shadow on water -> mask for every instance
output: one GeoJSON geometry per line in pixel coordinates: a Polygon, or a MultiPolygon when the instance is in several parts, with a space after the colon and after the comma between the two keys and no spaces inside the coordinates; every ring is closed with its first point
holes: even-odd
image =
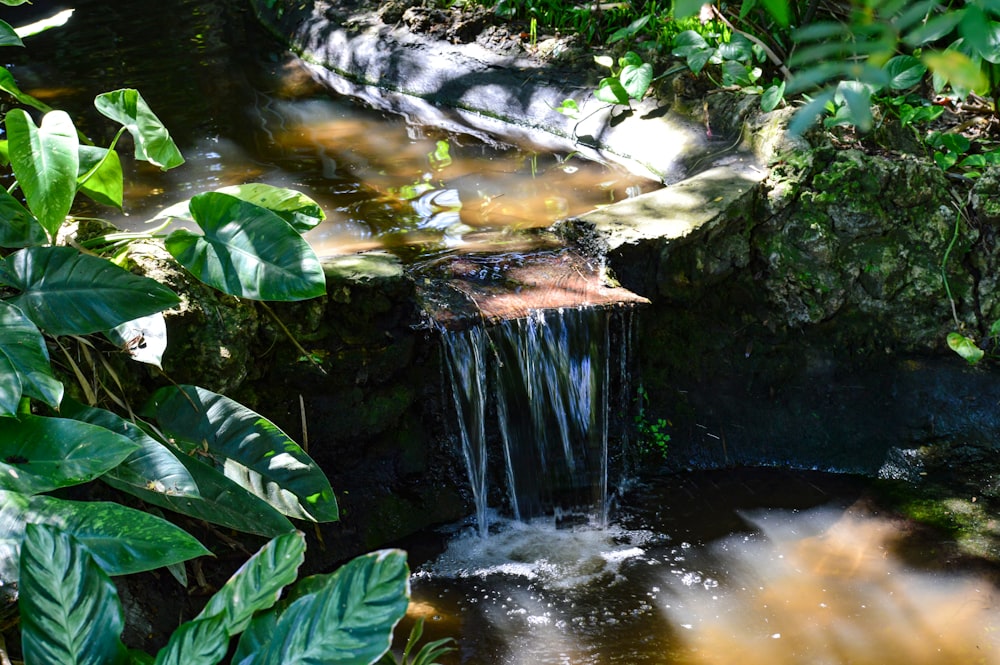
{"type": "Polygon", "coordinates": [[[94,95],[122,87],[137,87],[170,131],[188,162],[167,173],[128,158],[127,136],[122,150],[126,181],[124,214],[84,202],[73,213],[106,218],[117,226],[131,230],[151,229],[146,222],[162,209],[201,192],[251,181],[295,188],[319,201],[329,218],[307,237],[322,256],[386,247],[407,256],[424,251],[475,249],[509,242],[519,229],[540,227],[654,187],[652,183],[572,155],[556,155],[490,143],[408,123],[407,119],[378,112],[331,94],[315,82],[297,59],[284,51],[250,16],[247,4],[223,0],[174,0],[119,3],[79,0],[67,25],[29,38],[24,50],[5,49],[12,73],[23,90],[73,115],[81,129],[98,142],[109,143],[116,128],[93,109],[94,95]]]}
{"type": "Polygon", "coordinates": [[[427,557],[417,568],[411,617],[425,616],[431,634],[457,636],[462,650],[453,662],[485,664],[570,663],[672,663],[688,665],[889,664],[951,665],[958,663],[1000,663],[1000,610],[994,565],[981,565],[978,573],[952,566],[950,556],[929,556],[928,549],[943,553],[950,548],[947,535],[919,528],[879,504],[877,482],[849,476],[764,469],[682,474],[635,487],[623,497],[618,519],[610,529],[556,529],[551,521],[504,524],[485,541],[465,531],[453,534],[435,550],[412,548],[413,555],[427,557]]]}

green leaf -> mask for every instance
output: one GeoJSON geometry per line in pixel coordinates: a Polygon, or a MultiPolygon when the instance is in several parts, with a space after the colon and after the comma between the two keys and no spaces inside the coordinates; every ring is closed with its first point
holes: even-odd
{"type": "Polygon", "coordinates": [[[121,209],[123,201],[123,174],[120,160],[117,152],[105,148],[81,145],[78,181],[79,190],[95,202],[121,209]]]}
{"type": "Polygon", "coordinates": [[[762,0],[763,5],[779,25],[784,28],[788,27],[790,23],[790,12],[787,0],[762,0]]]}
{"type": "Polygon", "coordinates": [[[753,59],[752,43],[741,35],[735,34],[729,43],[720,44],[718,48],[718,54],[724,60],[730,60],[745,63],[751,63],[753,59]]]}
{"type": "Polygon", "coordinates": [[[700,10],[703,4],[702,0],[675,0],[673,3],[673,15],[676,20],[697,14],[700,10]]]}
{"type": "Polygon", "coordinates": [[[903,90],[918,85],[922,80],[927,71],[926,66],[918,59],[909,55],[899,55],[890,59],[884,67],[889,76],[889,87],[896,90],[903,90]]]}
{"type": "Polygon", "coordinates": [[[279,616],[264,650],[249,655],[242,665],[291,665],[321,662],[331,662],[340,665],[369,665],[379,659],[390,647],[393,629],[405,613],[408,603],[409,587],[405,553],[398,550],[384,550],[354,559],[329,576],[321,590],[298,598],[279,616]]]}
{"type": "Polygon", "coordinates": [[[255,412],[228,398],[194,386],[170,387],[159,389],[143,409],[144,414],[155,417],[164,432],[175,438],[177,445],[192,453],[203,450],[227,477],[268,503],[280,512],[291,517],[315,521],[332,521],[338,519],[337,504],[328,480],[323,472],[303,450],[275,425],[255,412]]]}
{"type": "Polygon", "coordinates": [[[715,49],[705,49],[705,50],[693,52],[687,56],[686,61],[688,67],[693,73],[697,74],[701,72],[702,70],[716,54],[715,49]]]}
{"type": "Polygon", "coordinates": [[[649,21],[652,17],[652,14],[647,14],[633,21],[629,25],[619,29],[610,35],[607,41],[608,46],[624,39],[628,39],[636,35],[649,21]]]}
{"type": "Polygon", "coordinates": [[[199,280],[226,293],[255,300],[291,301],[311,298],[325,294],[325,276],[318,258],[308,243],[282,219],[270,211],[227,194],[209,192],[193,197],[190,202],[190,213],[205,233],[201,236],[182,229],[170,233],[165,242],[167,250],[199,280]]]}
{"type": "Polygon", "coordinates": [[[17,200],[4,189],[0,187],[0,221],[0,247],[11,248],[20,248],[45,244],[48,240],[47,234],[37,219],[17,200]]]}
{"type": "Polygon", "coordinates": [[[153,112],[138,91],[133,89],[122,89],[97,95],[94,105],[100,113],[124,126],[133,138],[135,146],[135,157],[140,160],[148,161],[164,170],[168,170],[182,164],[184,160],[166,128],[153,112]]]}
{"type": "Polygon", "coordinates": [[[292,524],[280,513],[208,465],[152,438],[136,425],[108,411],[82,406],[68,399],[62,407],[67,416],[104,427],[130,438],[141,447],[120,464],[102,476],[101,480],[115,488],[138,497],[147,503],[239,531],[271,537],[294,530],[292,524]]]}
{"type": "Polygon", "coordinates": [[[120,637],[124,624],[123,612],[115,587],[107,575],[96,565],[88,552],[70,535],[53,526],[41,524],[29,524],[26,529],[23,556],[21,562],[21,586],[19,604],[21,623],[23,656],[26,663],[58,663],[62,665],[111,665],[127,662],[127,653],[120,637]]]}
{"type": "Polygon", "coordinates": [[[984,357],[985,353],[982,349],[977,346],[974,340],[961,334],[956,332],[948,333],[946,340],[949,347],[971,365],[975,365],[984,357]]]}
{"type": "Polygon", "coordinates": [[[766,113],[774,110],[783,101],[785,86],[785,82],[783,81],[766,89],[761,97],[761,109],[766,113]]]}
{"type": "Polygon", "coordinates": [[[0,46],[18,46],[23,47],[24,45],[21,39],[17,34],[15,30],[11,25],[4,21],[0,20],[0,46]]]}
{"type": "Polygon", "coordinates": [[[71,534],[84,545],[104,571],[111,576],[124,575],[151,570],[211,553],[188,533],[168,522],[147,512],[134,509],[112,502],[88,502],[64,500],[45,495],[27,496],[20,493],[0,490],[0,559],[0,582],[7,584],[16,581],[19,552],[26,523],[41,523],[54,525],[71,534]]]}
{"type": "Polygon", "coordinates": [[[816,122],[825,112],[826,104],[832,101],[834,94],[834,90],[827,90],[813,99],[804,106],[796,111],[788,125],[788,129],[789,133],[796,136],[800,135],[816,122]]]}
{"type": "Polygon", "coordinates": [[[640,65],[628,64],[624,66],[619,76],[621,83],[627,94],[631,99],[641,100],[648,90],[651,84],[653,76],[652,64],[646,63],[641,63],[640,65]]]}
{"type": "Polygon", "coordinates": [[[23,109],[11,109],[5,117],[9,143],[9,154],[15,177],[25,196],[28,207],[53,239],[64,222],[75,198],[79,143],[75,127],[68,114],[62,111],[52,111],[45,114],[40,127],[36,127],[29,115],[23,109]]]}
{"type": "Polygon", "coordinates": [[[125,437],[96,426],[70,419],[29,416],[19,418],[0,418],[0,489],[12,490],[28,494],[34,494],[90,481],[116,466],[138,447],[125,437]]]}
{"type": "Polygon", "coordinates": [[[672,54],[676,56],[686,58],[695,53],[712,50],[704,38],[698,33],[693,30],[687,30],[677,34],[674,38],[672,54]]]}
{"type": "Polygon", "coordinates": [[[6,92],[12,96],[20,103],[45,113],[53,110],[50,106],[21,91],[17,85],[11,73],[4,67],[0,67],[0,90],[6,92]]]}
{"type": "Polygon", "coordinates": [[[15,306],[6,301],[0,301],[0,376],[7,377],[0,385],[0,415],[13,415],[17,409],[17,403],[23,395],[37,399],[54,408],[59,408],[63,394],[63,384],[56,379],[51,367],[47,348],[43,337],[35,325],[15,306]]]}
{"type": "Polygon", "coordinates": [[[197,619],[183,623],[172,633],[167,644],[158,652],[154,665],[215,665],[223,660],[228,650],[229,636],[225,630],[223,616],[214,616],[203,619],[197,619]]]}
{"type": "Polygon", "coordinates": [[[912,47],[917,47],[937,41],[952,32],[962,19],[964,12],[952,10],[944,12],[931,18],[921,25],[903,36],[903,42],[912,47]]]}
{"type": "Polygon", "coordinates": [[[221,188],[217,192],[227,194],[275,213],[289,224],[300,234],[309,231],[325,219],[325,214],[320,206],[311,198],[297,191],[261,183],[251,183],[221,188]]]}
{"type": "Polygon", "coordinates": [[[243,632],[256,612],[270,608],[278,599],[283,588],[296,580],[298,568],[303,564],[306,546],[304,535],[300,532],[292,532],[276,537],[266,544],[235,572],[222,588],[213,595],[197,618],[221,617],[224,632],[230,636],[243,632]]]}
{"type": "Polygon", "coordinates": [[[594,91],[594,96],[600,101],[611,104],[629,105],[629,95],[617,77],[604,77],[599,83],[597,87],[594,91]]]}
{"type": "Polygon", "coordinates": [[[166,309],[178,303],[180,299],[171,290],[152,279],[135,275],[104,259],[84,254],[70,247],[34,247],[21,250],[5,258],[0,264],[0,280],[23,292],[11,299],[39,328],[53,335],[86,334],[106,330],[125,322],[166,309]]]}

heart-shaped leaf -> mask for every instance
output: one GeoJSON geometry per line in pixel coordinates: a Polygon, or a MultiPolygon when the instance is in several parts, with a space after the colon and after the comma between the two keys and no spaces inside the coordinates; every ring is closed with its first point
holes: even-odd
{"type": "Polygon", "coordinates": [[[40,127],[36,127],[29,115],[23,109],[11,109],[6,116],[6,126],[9,143],[9,155],[15,177],[25,196],[28,207],[53,239],[64,222],[75,198],[79,156],[79,142],[75,126],[67,113],[60,111],[52,111],[45,114],[40,127]]]}
{"type": "Polygon", "coordinates": [[[28,416],[0,418],[0,489],[11,490],[29,494],[34,494],[90,481],[116,466],[139,446],[125,437],[98,426],[70,419],[28,416]]]}
{"type": "Polygon", "coordinates": [[[617,77],[606,77],[601,79],[597,87],[594,91],[594,96],[601,101],[611,104],[629,105],[629,95],[617,77]]]}
{"type": "Polygon", "coordinates": [[[653,76],[653,72],[651,64],[647,63],[642,63],[638,65],[632,64],[628,64],[624,66],[620,74],[620,80],[622,85],[629,97],[637,100],[641,100],[648,90],[651,84],[653,76]]]}
{"type": "Polygon", "coordinates": [[[0,491],[0,581],[7,584],[17,581],[18,559],[26,523],[52,524],[71,534],[81,542],[108,575],[116,576],[146,571],[210,554],[194,537],[170,523],[149,513],[110,502],[87,502],[63,500],[45,495],[29,496],[14,492],[0,491]]]}
{"type": "Polygon", "coordinates": [[[45,113],[54,110],[49,106],[33,97],[22,92],[17,85],[12,74],[4,67],[0,67],[0,90],[6,92],[12,96],[20,103],[45,113]]]}
{"type": "Polygon", "coordinates": [[[947,343],[949,347],[964,359],[971,365],[977,364],[984,356],[985,352],[976,345],[975,341],[968,337],[956,332],[952,332],[947,335],[947,343]]]}
{"type": "Polygon", "coordinates": [[[324,473],[302,449],[275,425],[257,413],[228,398],[195,386],[173,386],[159,389],[143,409],[143,414],[156,418],[162,430],[174,439],[181,448],[193,454],[203,454],[213,461],[217,469],[286,516],[314,521],[332,521],[338,519],[338,509],[332,489],[324,473]]]}
{"type": "Polygon", "coordinates": [[[0,416],[14,415],[22,394],[39,400],[53,408],[58,408],[63,397],[63,385],[54,376],[44,339],[35,325],[15,306],[6,301],[0,301],[0,376],[5,377],[0,383],[0,416]]]}
{"type": "Polygon", "coordinates": [[[178,295],[154,280],[133,274],[104,259],[81,253],[71,247],[34,247],[21,250],[5,258],[0,264],[0,281],[23,292],[8,301],[19,307],[39,328],[53,335],[84,334],[107,330],[127,321],[167,309],[179,302],[178,295]]]}
{"type": "Polygon", "coordinates": [[[121,324],[105,332],[107,337],[130,355],[131,359],[161,368],[162,357],[167,347],[167,332],[165,319],[161,311],[153,314],[135,319],[121,324]]]}
{"type": "Polygon", "coordinates": [[[204,232],[202,236],[180,228],[170,234],[165,241],[166,248],[179,262],[200,280],[226,293],[255,300],[291,301],[311,298],[325,294],[325,276],[318,258],[308,243],[287,223],[273,212],[227,194],[208,192],[190,199],[190,213],[204,232]]]}
{"type": "Polygon", "coordinates": [[[28,524],[26,530],[21,569],[20,609],[23,654],[25,663],[58,663],[68,665],[113,665],[127,663],[127,652],[120,638],[124,625],[123,610],[115,587],[105,572],[96,564],[86,549],[71,535],[54,526],[42,524],[28,524]]]}
{"type": "Polygon", "coordinates": [[[78,181],[79,190],[94,201],[101,204],[115,207],[121,210],[123,201],[123,174],[120,159],[116,151],[98,147],[81,145],[78,181]]]}
{"type": "Polygon", "coordinates": [[[235,197],[271,211],[283,219],[299,233],[305,233],[325,219],[325,214],[320,206],[308,196],[294,190],[260,183],[245,184],[221,188],[217,192],[231,195],[235,197]]]}
{"type": "Polygon", "coordinates": [[[887,62],[884,68],[889,76],[889,87],[895,90],[904,90],[917,85],[923,80],[928,68],[918,59],[909,55],[900,55],[892,58],[887,62]]]}
{"type": "Polygon", "coordinates": [[[135,148],[135,157],[140,160],[148,161],[164,170],[168,170],[182,164],[184,160],[166,128],[150,108],[139,92],[134,89],[122,89],[97,95],[94,104],[98,111],[107,117],[123,125],[133,137],[135,148]]]}

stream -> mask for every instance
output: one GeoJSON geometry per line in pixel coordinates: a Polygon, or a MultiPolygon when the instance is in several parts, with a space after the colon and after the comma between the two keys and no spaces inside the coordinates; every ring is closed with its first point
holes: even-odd
{"type": "MultiPolygon", "coordinates": [[[[454,637],[459,650],[443,662],[482,665],[606,664],[751,665],[913,665],[1000,664],[1000,616],[994,570],[982,560],[962,555],[947,537],[916,528],[883,509],[872,481],[844,475],[759,469],[699,472],[628,483],[618,489],[606,525],[539,517],[519,522],[502,513],[424,533],[401,544],[411,553],[413,600],[399,635],[423,617],[428,638],[454,637]]],[[[329,218],[307,237],[322,256],[386,248],[406,259],[432,254],[518,248],[532,244],[517,233],[652,189],[655,185],[611,166],[448,134],[359,106],[318,87],[296,61],[259,30],[241,3],[203,0],[79,1],[67,26],[28,39],[26,52],[5,49],[6,63],[23,90],[72,114],[84,132],[105,145],[116,129],[91,108],[96,93],[136,86],[168,127],[188,162],[169,174],[126,158],[126,204],[121,213],[82,202],[73,214],[104,217],[122,229],[149,230],[146,220],[170,205],[204,191],[250,181],[300,189],[321,204],[329,218]]],[[[70,4],[37,2],[35,14],[67,8],[70,4]]],[[[14,9],[1,15],[16,25],[14,9]]]]}

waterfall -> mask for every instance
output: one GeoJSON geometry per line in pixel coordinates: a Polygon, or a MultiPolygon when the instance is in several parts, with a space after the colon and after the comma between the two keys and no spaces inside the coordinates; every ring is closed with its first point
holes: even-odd
{"type": "Polygon", "coordinates": [[[629,354],[635,320],[631,308],[581,307],[531,311],[527,317],[500,321],[488,327],[480,326],[442,333],[443,357],[457,423],[457,431],[472,490],[480,535],[488,535],[487,504],[491,489],[499,490],[513,518],[524,520],[551,514],[558,520],[586,520],[606,526],[609,512],[609,478],[613,473],[609,449],[608,438],[612,420],[628,412],[630,363],[629,354]]]}

